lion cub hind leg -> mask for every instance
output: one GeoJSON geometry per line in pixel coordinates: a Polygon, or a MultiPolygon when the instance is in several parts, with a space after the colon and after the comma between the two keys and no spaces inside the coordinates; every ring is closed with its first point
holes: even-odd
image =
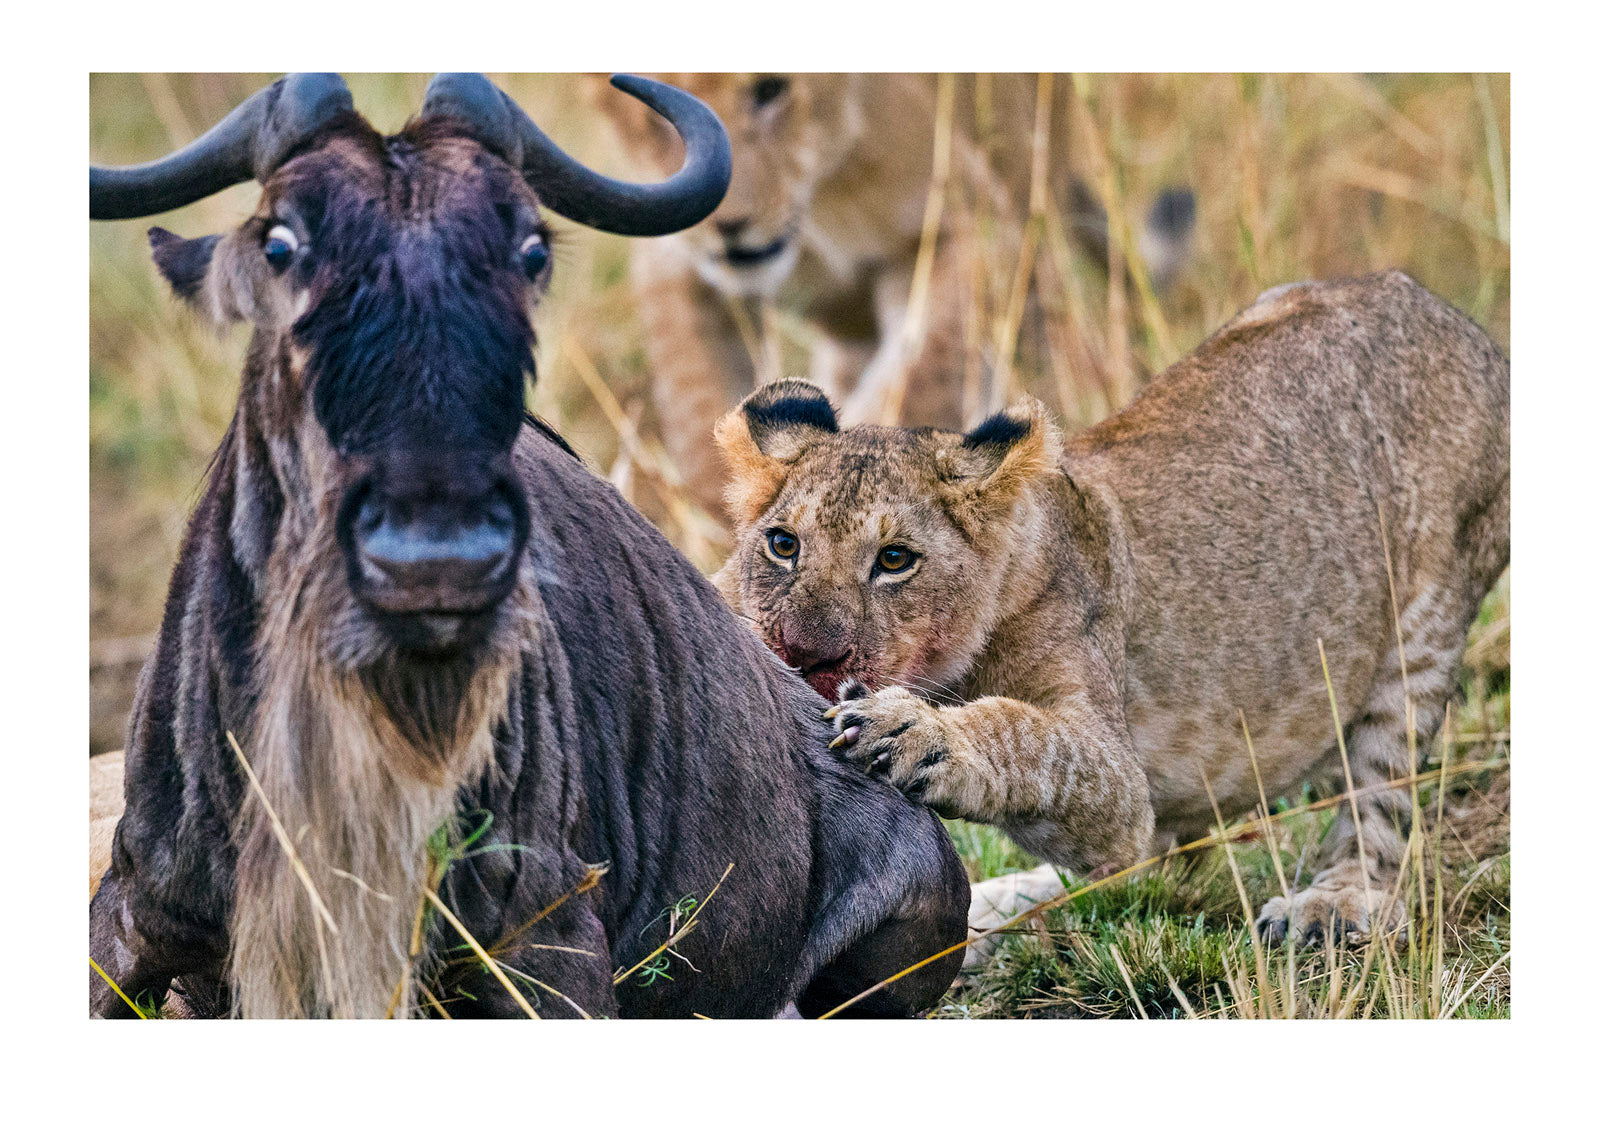
{"type": "Polygon", "coordinates": [[[1392,872],[1364,877],[1359,860],[1346,859],[1318,873],[1311,886],[1288,897],[1274,896],[1262,909],[1256,925],[1268,942],[1281,942],[1292,932],[1297,946],[1318,946],[1328,939],[1356,944],[1369,940],[1374,922],[1383,922],[1389,932],[1403,931],[1404,917],[1394,891],[1392,872]]]}
{"type": "Polygon", "coordinates": [[[1400,648],[1390,648],[1362,712],[1346,730],[1351,783],[1359,793],[1354,810],[1345,803],[1324,854],[1324,868],[1303,891],[1270,899],[1261,910],[1256,926],[1269,941],[1280,942],[1292,933],[1297,945],[1313,945],[1328,937],[1357,943],[1369,939],[1377,922],[1390,932],[1402,931],[1407,917],[1395,884],[1408,839],[1412,817],[1409,786],[1382,790],[1384,782],[1404,779],[1413,772],[1408,736],[1407,700],[1414,712],[1417,757],[1420,761],[1442,721],[1464,645],[1470,612],[1463,614],[1466,602],[1441,599],[1438,589],[1430,589],[1407,606],[1400,621],[1404,650],[1404,675],[1400,648]]]}

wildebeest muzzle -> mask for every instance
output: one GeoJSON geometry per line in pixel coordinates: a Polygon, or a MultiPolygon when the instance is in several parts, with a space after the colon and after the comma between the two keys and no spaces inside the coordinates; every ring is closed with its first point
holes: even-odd
{"type": "Polygon", "coordinates": [[[527,504],[505,455],[427,451],[388,453],[371,461],[370,470],[347,491],[338,516],[338,531],[353,591],[381,628],[403,649],[429,651],[462,646],[487,631],[498,608],[514,591],[529,524],[527,504]]]}

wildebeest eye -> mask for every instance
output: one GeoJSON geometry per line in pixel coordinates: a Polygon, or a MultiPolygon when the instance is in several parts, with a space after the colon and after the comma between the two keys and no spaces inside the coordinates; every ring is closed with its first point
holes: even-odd
{"type": "Polygon", "coordinates": [[[792,559],[797,555],[799,547],[799,540],[792,532],[779,528],[775,528],[767,532],[767,543],[770,551],[774,557],[785,560],[792,559]]]}
{"type": "Polygon", "coordinates": [[[789,89],[789,81],[786,77],[777,75],[766,75],[757,79],[751,89],[751,97],[756,107],[763,107],[772,103],[782,96],[789,89]]]}
{"type": "Polygon", "coordinates": [[[525,274],[530,281],[536,281],[542,274],[549,261],[549,248],[544,236],[536,233],[526,239],[519,250],[525,274]]]}
{"type": "Polygon", "coordinates": [[[882,548],[879,552],[876,562],[879,569],[885,573],[902,573],[916,561],[918,556],[906,546],[898,544],[892,544],[882,548]]]}
{"type": "Polygon", "coordinates": [[[298,247],[298,239],[289,227],[282,224],[273,226],[268,232],[262,246],[262,252],[269,266],[275,272],[281,273],[290,263],[298,247]]]}

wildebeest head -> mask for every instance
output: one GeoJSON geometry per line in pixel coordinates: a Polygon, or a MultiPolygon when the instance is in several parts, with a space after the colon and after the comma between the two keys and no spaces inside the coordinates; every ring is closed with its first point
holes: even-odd
{"type": "Polygon", "coordinates": [[[715,208],[729,180],[726,135],[706,107],[674,88],[624,75],[615,84],[664,115],[685,137],[687,158],[678,175],[656,185],[629,185],[603,178],[561,153],[509,98],[480,75],[437,75],[420,114],[397,135],[383,137],[355,112],[348,89],[336,75],[290,75],[252,97],[203,138],[178,153],[138,169],[91,169],[91,217],[110,219],[164,211],[253,176],[263,187],[256,213],[229,234],[186,240],[158,228],[149,233],[157,265],[178,294],[216,321],[247,320],[257,327],[240,397],[282,494],[260,505],[262,523],[235,523],[236,538],[278,551],[277,541],[340,552],[299,566],[301,585],[317,585],[333,651],[350,668],[395,655],[439,658],[475,648],[493,636],[517,584],[528,530],[527,506],[511,468],[511,448],[523,420],[524,378],[534,372],[529,309],[551,279],[550,237],[540,206],[598,228],[626,234],[662,234],[695,223],[715,208]]]}

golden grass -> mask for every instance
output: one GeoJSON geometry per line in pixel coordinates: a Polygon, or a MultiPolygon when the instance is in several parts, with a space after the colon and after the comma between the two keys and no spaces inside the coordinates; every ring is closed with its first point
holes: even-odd
{"type": "MultiPolygon", "coordinates": [[[[1253,953],[1264,957],[1266,948],[1253,928],[1254,913],[1231,855],[1232,846],[1291,818],[1334,808],[1361,795],[1424,783],[1441,783],[1453,776],[1503,768],[1504,761],[1491,760],[1462,763],[1449,770],[1431,771],[1357,789],[1351,789],[1275,813],[1255,816],[1231,825],[1220,824],[1217,831],[1135,863],[1106,876],[1085,883],[1024,910],[1003,923],[970,936],[967,940],[943,949],[891,975],[821,1015],[821,1019],[831,1018],[889,985],[935,961],[962,950],[976,941],[994,936],[1013,934],[1021,925],[1130,878],[1156,866],[1205,849],[1223,847],[1237,883],[1237,891],[1246,910],[1253,953]]],[[[1290,890],[1285,880],[1284,891],[1290,890]]]]}

